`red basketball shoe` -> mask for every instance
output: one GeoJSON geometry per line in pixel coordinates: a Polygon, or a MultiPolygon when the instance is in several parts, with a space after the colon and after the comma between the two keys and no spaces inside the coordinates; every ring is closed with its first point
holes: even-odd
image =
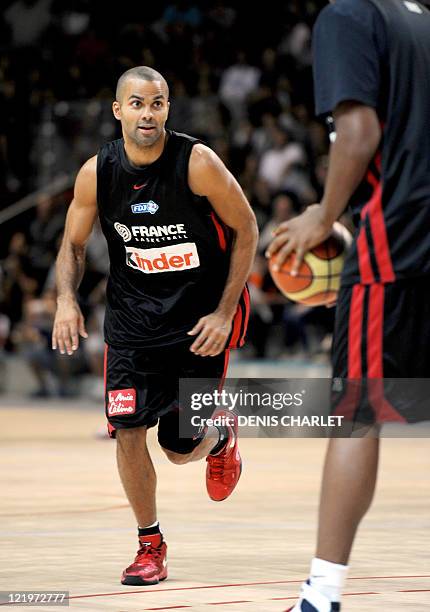
{"type": "Polygon", "coordinates": [[[130,585],[141,586],[157,584],[167,578],[167,546],[163,539],[162,534],[153,534],[155,535],[139,536],[139,549],[133,563],[125,569],[122,575],[121,583],[125,585],[130,585]]]}
{"type": "Polygon", "coordinates": [[[233,492],[239,480],[242,469],[242,462],[238,447],[238,425],[237,416],[233,413],[227,410],[218,410],[212,418],[225,417],[227,423],[226,428],[228,432],[228,439],[223,449],[215,455],[208,455],[207,459],[206,482],[207,490],[210,498],[215,501],[223,501],[233,492]]]}

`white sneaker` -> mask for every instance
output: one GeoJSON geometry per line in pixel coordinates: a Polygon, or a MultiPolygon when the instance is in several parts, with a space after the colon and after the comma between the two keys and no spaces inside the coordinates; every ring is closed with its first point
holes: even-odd
{"type": "Polygon", "coordinates": [[[309,582],[304,582],[301,588],[300,598],[297,604],[293,607],[287,610],[286,612],[340,612],[340,604],[331,602],[323,595],[309,584],[309,582]]]}

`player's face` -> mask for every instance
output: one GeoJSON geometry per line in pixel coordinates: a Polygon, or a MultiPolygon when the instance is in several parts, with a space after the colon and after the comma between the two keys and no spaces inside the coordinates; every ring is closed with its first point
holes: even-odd
{"type": "Polygon", "coordinates": [[[121,121],[124,137],[129,139],[139,146],[145,147],[153,145],[162,135],[169,111],[168,93],[164,84],[159,81],[148,81],[130,78],[124,84],[121,101],[114,102],[113,108],[115,117],[121,121]]]}

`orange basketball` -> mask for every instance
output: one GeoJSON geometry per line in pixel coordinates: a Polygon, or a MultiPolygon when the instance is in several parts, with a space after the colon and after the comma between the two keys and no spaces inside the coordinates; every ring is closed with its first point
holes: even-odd
{"type": "Polygon", "coordinates": [[[272,256],[269,261],[269,270],[276,285],[281,292],[292,301],[314,306],[333,304],[336,300],[340,285],[340,280],[346,254],[352,240],[352,236],[346,228],[339,223],[335,223],[331,234],[328,239],[307,252],[296,276],[292,276],[290,272],[295,256],[294,252],[289,256],[279,271],[272,269],[277,256],[272,256]]]}

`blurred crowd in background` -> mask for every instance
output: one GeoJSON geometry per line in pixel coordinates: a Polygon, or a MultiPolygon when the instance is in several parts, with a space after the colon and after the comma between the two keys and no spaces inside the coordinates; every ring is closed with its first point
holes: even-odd
{"type": "Polygon", "coordinates": [[[102,328],[105,280],[108,268],[107,248],[100,227],[96,226],[88,246],[88,266],[79,294],[90,337],[74,357],[64,357],[50,351],[50,337],[55,309],[54,261],[61,239],[76,170],[106,141],[121,136],[110,111],[117,79],[123,71],[136,65],[149,65],[162,72],[170,85],[171,107],[168,128],[198,137],[214,149],[238,179],[257,216],[261,234],[257,257],[250,281],[252,308],[247,348],[240,352],[242,358],[312,358],[328,353],[333,319],[333,309],[311,308],[290,303],[275,289],[263,254],[275,227],[321,197],[326,174],[328,143],[326,126],[314,118],[311,57],[311,30],[317,14],[325,2],[321,0],[236,4],[232,1],[131,3],[109,6],[97,0],[16,0],[6,3],[0,22],[0,211],[37,189],[34,207],[1,225],[0,266],[0,389],[6,386],[4,371],[7,354],[20,355],[32,369],[36,383],[34,396],[74,394],[79,373],[102,377],[104,348],[102,328]],[[65,178],[68,187],[54,193],[46,187],[59,177],[65,178]]]}

